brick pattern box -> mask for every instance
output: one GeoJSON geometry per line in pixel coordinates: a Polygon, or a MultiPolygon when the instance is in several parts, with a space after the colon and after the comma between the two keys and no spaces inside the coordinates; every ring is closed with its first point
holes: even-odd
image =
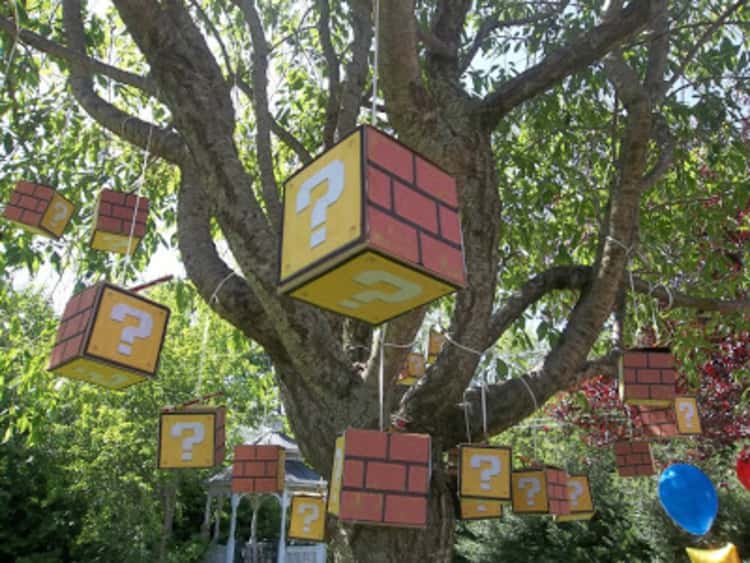
{"type": "Polygon", "coordinates": [[[622,440],[615,443],[614,448],[618,473],[622,477],[630,477],[649,476],[654,474],[655,470],[649,442],[643,441],[634,441],[622,440]]]}
{"type": "Polygon", "coordinates": [[[64,232],[75,210],[75,206],[52,187],[20,180],[16,185],[6,206],[3,213],[4,217],[31,232],[55,239],[59,239],[64,232]]]}
{"type": "Polygon", "coordinates": [[[142,196],[104,189],[99,194],[95,211],[95,224],[90,244],[93,249],[98,250],[126,254],[130,244],[130,255],[134,253],[146,232],[148,216],[149,200],[142,196]],[[131,228],[133,232],[132,242],[130,239],[131,228]],[[136,214],[136,204],[139,206],[136,214]]]}
{"type": "Polygon", "coordinates": [[[674,408],[671,406],[666,408],[645,406],[638,406],[638,414],[643,425],[643,432],[646,437],[657,439],[671,438],[679,435],[674,408]]]}
{"type": "Polygon", "coordinates": [[[125,289],[101,282],[78,293],[68,302],[64,311],[47,369],[59,375],[94,383],[107,388],[121,389],[156,376],[170,312],[168,308],[125,289]]]}
{"type": "Polygon", "coordinates": [[[521,469],[512,471],[512,501],[513,511],[519,513],[562,515],[570,514],[570,505],[567,487],[568,477],[567,473],[562,469],[550,466],[540,466],[521,469]]]}
{"type": "Polygon", "coordinates": [[[162,410],[159,423],[159,437],[157,457],[159,469],[202,468],[208,468],[220,465],[225,459],[225,426],[226,410],[224,406],[211,407],[207,406],[189,406],[191,407],[167,408],[162,410]]]}
{"type": "Polygon", "coordinates": [[[274,493],[283,491],[285,480],[285,451],[281,446],[259,445],[240,445],[235,447],[232,474],[231,488],[233,493],[274,493]]]}
{"type": "Polygon", "coordinates": [[[369,126],[362,126],[290,178],[285,185],[279,288],[280,292],[329,310],[377,325],[452,292],[466,284],[462,237],[458,208],[456,180],[446,172],[389,136],[369,126]]]}
{"type": "Polygon", "coordinates": [[[429,435],[396,433],[392,434],[371,430],[348,429],[343,436],[343,455],[340,474],[336,476],[336,467],[331,481],[331,496],[336,497],[338,504],[334,512],[340,520],[355,523],[403,527],[427,527],[428,500],[431,472],[431,440],[429,435]]]}
{"type": "Polygon", "coordinates": [[[619,385],[620,398],[624,403],[637,405],[668,406],[674,401],[676,394],[675,382],[677,374],[675,370],[675,358],[667,348],[647,348],[629,350],[625,352],[621,361],[621,369],[619,385]]]}

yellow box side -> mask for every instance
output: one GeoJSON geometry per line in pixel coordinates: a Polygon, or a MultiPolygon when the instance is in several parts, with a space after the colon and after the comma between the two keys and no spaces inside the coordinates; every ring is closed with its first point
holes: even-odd
{"type": "Polygon", "coordinates": [[[90,244],[91,248],[101,251],[117,253],[125,255],[130,247],[130,255],[134,254],[138,246],[141,239],[134,236],[129,247],[129,236],[110,233],[97,230],[95,231],[90,244]]]}
{"type": "Polygon", "coordinates": [[[79,358],[57,368],[52,372],[58,375],[91,383],[107,388],[114,389],[123,389],[131,385],[143,382],[146,380],[142,375],[89,358],[79,358]]]}
{"type": "Polygon", "coordinates": [[[325,502],[322,497],[317,497],[299,495],[292,497],[291,513],[291,519],[288,537],[292,539],[307,540],[317,542],[323,541],[325,537],[325,527],[326,511],[325,502]]]}
{"type": "Polygon", "coordinates": [[[511,469],[510,451],[506,449],[473,447],[460,447],[460,496],[488,499],[507,500],[511,497],[510,483],[511,469]]]}
{"type": "Polygon", "coordinates": [[[483,519],[498,518],[502,516],[503,510],[501,501],[478,499],[460,499],[460,513],[462,519],[483,519]]]}
{"type": "Polygon", "coordinates": [[[340,502],[344,463],[344,455],[345,439],[343,435],[336,439],[335,446],[335,450],[331,478],[329,485],[328,509],[328,513],[338,516],[340,509],[340,502]]]}
{"type": "Polygon", "coordinates": [[[589,481],[588,477],[583,475],[568,476],[567,489],[571,512],[579,513],[580,512],[592,512],[594,508],[590,490],[589,481]]]}
{"type": "Polygon", "coordinates": [[[214,466],[215,442],[215,415],[207,413],[162,413],[160,421],[159,450],[159,468],[207,468],[214,466]]]}
{"type": "Polygon", "coordinates": [[[72,203],[55,193],[40,222],[40,226],[46,229],[57,238],[61,237],[74,211],[74,207],[72,203]]]}
{"type": "Polygon", "coordinates": [[[546,477],[543,471],[524,471],[512,473],[513,500],[512,504],[514,512],[525,513],[547,513],[549,510],[548,506],[546,477]]]}

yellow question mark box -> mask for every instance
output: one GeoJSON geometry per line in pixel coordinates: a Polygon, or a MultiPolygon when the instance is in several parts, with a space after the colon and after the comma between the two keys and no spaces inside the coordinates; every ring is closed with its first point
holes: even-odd
{"type": "Polygon", "coordinates": [[[541,514],[549,512],[549,507],[547,491],[547,482],[544,470],[529,469],[529,470],[512,471],[512,490],[513,496],[512,503],[513,511],[519,513],[534,513],[541,514]]]}
{"type": "Polygon", "coordinates": [[[224,444],[225,438],[224,429],[225,407],[194,407],[187,409],[164,410],[160,413],[158,452],[158,467],[162,469],[209,468],[218,465],[224,459],[224,444]]]}
{"type": "Polygon", "coordinates": [[[702,429],[696,397],[683,396],[675,397],[674,409],[676,417],[678,430],[679,434],[692,435],[702,434],[702,429]]]}
{"type": "Polygon", "coordinates": [[[478,498],[482,499],[511,500],[511,448],[503,446],[483,446],[459,445],[459,494],[461,498],[478,498]]]}
{"type": "Polygon", "coordinates": [[[326,502],[322,496],[312,495],[295,495],[292,497],[291,512],[291,519],[288,537],[291,539],[321,542],[325,540],[326,506],[326,502]]]}

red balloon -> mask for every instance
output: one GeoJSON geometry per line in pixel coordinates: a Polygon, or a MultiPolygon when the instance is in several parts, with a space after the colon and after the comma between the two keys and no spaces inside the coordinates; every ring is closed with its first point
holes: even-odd
{"type": "Polygon", "coordinates": [[[738,456],[736,467],[736,473],[739,480],[746,489],[750,490],[750,448],[745,448],[738,456]]]}

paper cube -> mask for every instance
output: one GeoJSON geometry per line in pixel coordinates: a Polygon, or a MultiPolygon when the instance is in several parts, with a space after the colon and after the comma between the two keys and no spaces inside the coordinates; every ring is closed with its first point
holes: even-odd
{"type": "Polygon", "coordinates": [[[465,445],[459,445],[459,495],[461,499],[470,498],[501,500],[511,500],[511,447],[500,447],[465,445]]]}
{"type": "Polygon", "coordinates": [[[568,498],[567,481],[567,475],[565,471],[549,466],[544,466],[536,468],[528,468],[512,472],[512,503],[513,511],[518,513],[564,515],[570,513],[570,506],[568,498]]]}
{"type": "Polygon", "coordinates": [[[634,441],[622,440],[615,443],[614,447],[618,474],[622,477],[628,477],[649,476],[654,474],[655,470],[649,442],[643,441],[634,441]]]}
{"type": "Polygon", "coordinates": [[[680,396],[675,398],[674,409],[679,434],[686,435],[697,435],[702,433],[702,427],[697,404],[696,397],[680,396]]]}
{"type": "Polygon", "coordinates": [[[452,292],[466,284],[465,272],[455,179],[435,165],[385,134],[369,126],[362,126],[291,177],[285,184],[279,291],[322,308],[376,325],[452,292]]]}
{"type": "Polygon", "coordinates": [[[261,445],[256,446],[250,445],[237,445],[234,450],[234,459],[232,469],[231,489],[233,493],[274,493],[283,491],[285,483],[285,451],[281,446],[261,445]]]}
{"type": "Polygon", "coordinates": [[[417,382],[419,378],[423,376],[426,368],[424,355],[417,353],[409,353],[404,367],[399,374],[397,384],[402,385],[412,385],[417,382]]]}
{"type": "Polygon", "coordinates": [[[325,541],[325,534],[326,512],[325,499],[319,495],[305,495],[299,494],[292,497],[291,512],[291,519],[288,537],[292,539],[307,541],[320,542],[325,541]]]}
{"type": "Polygon", "coordinates": [[[674,400],[676,395],[675,380],[676,382],[675,360],[668,348],[645,348],[629,350],[624,353],[620,366],[619,396],[622,401],[627,404],[661,406],[669,406],[674,400]]]}
{"type": "Polygon", "coordinates": [[[160,356],[170,312],[168,308],[127,290],[104,282],[100,282],[76,294],[66,306],[50,358],[48,369],[56,374],[97,384],[108,388],[121,389],[156,376],[160,356]]]}
{"type": "Polygon", "coordinates": [[[109,189],[103,189],[98,196],[95,212],[95,225],[90,244],[93,249],[98,250],[133,255],[146,231],[149,205],[149,201],[146,197],[114,191],[109,189]],[[136,203],[138,208],[136,213],[136,203]]]}
{"type": "Polygon", "coordinates": [[[19,180],[3,213],[4,217],[31,232],[59,240],[66,228],[75,210],[75,206],[52,187],[19,180]]]}
{"type": "Polygon", "coordinates": [[[438,356],[447,340],[446,336],[430,328],[428,340],[428,350],[427,363],[432,364],[436,361],[438,356]]]}
{"type": "Polygon", "coordinates": [[[585,475],[569,475],[567,489],[570,508],[570,514],[557,516],[556,520],[562,522],[581,520],[590,520],[594,514],[593,497],[591,493],[589,478],[585,475]]]}
{"type": "Polygon", "coordinates": [[[459,502],[459,519],[464,520],[471,520],[494,519],[502,517],[503,511],[503,506],[501,501],[481,499],[473,499],[461,498],[459,502]]]}
{"type": "Polygon", "coordinates": [[[370,430],[348,429],[337,441],[330,487],[328,511],[343,521],[355,523],[403,527],[427,527],[428,498],[431,472],[431,440],[429,435],[396,433],[392,434],[370,430]]]}
{"type": "Polygon", "coordinates": [[[195,407],[164,409],[160,415],[158,453],[158,467],[162,469],[201,468],[210,468],[221,464],[225,456],[225,407],[195,407]]]}

